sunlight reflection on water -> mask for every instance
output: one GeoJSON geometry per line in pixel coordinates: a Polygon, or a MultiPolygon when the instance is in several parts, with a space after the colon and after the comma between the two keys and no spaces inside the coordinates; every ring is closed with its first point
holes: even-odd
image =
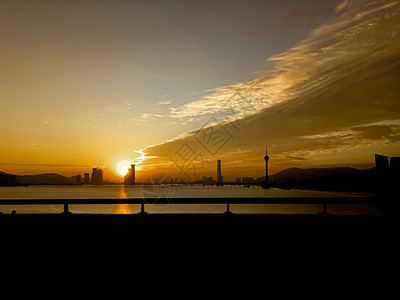
{"type": "MultiPolygon", "coordinates": [[[[153,187],[111,185],[109,186],[38,186],[16,187],[0,187],[0,199],[102,199],[107,198],[111,199],[142,198],[142,196],[160,198],[166,195],[173,195],[166,204],[146,204],[146,212],[151,213],[223,213],[226,209],[226,205],[220,204],[173,204],[174,198],[183,197],[222,197],[319,197],[330,196],[339,197],[360,196],[350,193],[271,189],[267,190],[258,188],[235,188],[227,186],[222,187],[208,186],[183,186],[165,187],[159,186],[153,187]]],[[[272,205],[260,204],[254,205],[237,204],[231,206],[231,211],[235,213],[260,214],[288,214],[292,213],[303,214],[312,214],[321,212],[322,205],[272,205]]],[[[134,204],[79,205],[70,205],[70,212],[77,213],[131,214],[140,212],[140,204],[134,204]]],[[[0,212],[7,214],[15,209],[19,213],[60,213],[64,210],[62,205],[22,205],[20,206],[0,206],[0,212]]],[[[373,207],[358,205],[331,205],[329,210],[333,213],[350,214],[369,214],[377,212],[373,207]]]]}

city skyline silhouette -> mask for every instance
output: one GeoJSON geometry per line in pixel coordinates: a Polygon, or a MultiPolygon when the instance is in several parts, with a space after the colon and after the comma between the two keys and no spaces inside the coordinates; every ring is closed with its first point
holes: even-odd
{"type": "MultiPolygon", "coordinates": [[[[265,165],[265,175],[260,177],[236,177],[235,180],[224,180],[223,173],[223,164],[222,160],[216,160],[215,177],[211,176],[204,176],[187,181],[180,178],[164,174],[159,178],[156,172],[150,176],[150,180],[136,181],[135,165],[131,165],[124,177],[122,181],[113,182],[103,181],[103,170],[99,168],[92,168],[92,174],[84,173],[84,176],[78,174],[69,178],[53,173],[48,174],[26,175],[22,175],[8,174],[4,172],[0,172],[0,186],[36,185],[49,184],[74,185],[93,185],[122,184],[126,186],[156,185],[163,185],[180,186],[198,184],[196,185],[235,186],[242,186],[247,187],[256,186],[265,189],[273,188],[288,189],[322,190],[329,191],[364,192],[373,192],[375,195],[390,198],[396,193],[395,190],[396,183],[400,178],[400,170],[399,165],[400,157],[390,157],[378,154],[374,155],[375,163],[375,167],[370,169],[360,170],[346,167],[332,168],[313,168],[309,169],[291,168],[286,169],[274,174],[270,175],[268,171],[269,158],[267,149],[264,157],[265,165]]],[[[241,174],[237,173],[236,176],[241,174]]]]}

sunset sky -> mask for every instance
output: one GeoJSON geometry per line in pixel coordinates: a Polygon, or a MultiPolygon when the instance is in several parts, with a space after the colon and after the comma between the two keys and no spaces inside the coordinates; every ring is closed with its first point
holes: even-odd
{"type": "Polygon", "coordinates": [[[137,164],[137,177],[139,181],[152,174],[165,175],[185,180],[199,179],[203,176],[216,176],[216,159],[222,159],[224,180],[245,176],[257,177],[263,175],[265,149],[267,145],[270,158],[270,174],[290,167],[346,166],[365,168],[374,166],[374,153],[400,157],[400,1],[283,0],[155,1],[0,1],[0,171],[17,174],[33,174],[53,172],[68,176],[90,172],[92,167],[103,167],[106,180],[122,181],[116,166],[122,161],[137,164]]]}

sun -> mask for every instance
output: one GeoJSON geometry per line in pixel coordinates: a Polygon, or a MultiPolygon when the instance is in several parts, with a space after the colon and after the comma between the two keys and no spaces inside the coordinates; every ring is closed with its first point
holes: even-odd
{"type": "Polygon", "coordinates": [[[118,173],[122,176],[125,176],[128,172],[128,168],[129,170],[131,166],[131,162],[130,162],[126,160],[121,160],[123,161],[118,162],[117,166],[116,164],[116,169],[118,173]]]}

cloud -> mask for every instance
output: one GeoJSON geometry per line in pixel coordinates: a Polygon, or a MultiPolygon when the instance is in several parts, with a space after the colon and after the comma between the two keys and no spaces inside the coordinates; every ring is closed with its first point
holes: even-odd
{"type": "MultiPolygon", "coordinates": [[[[163,115],[150,113],[143,113],[139,116],[141,117],[131,117],[130,120],[134,122],[145,122],[149,120],[152,120],[158,118],[164,118],[167,116],[163,115]]],[[[135,150],[138,151],[142,151],[140,150],[135,150]]]]}
{"type": "Polygon", "coordinates": [[[141,116],[141,118],[145,120],[157,118],[161,118],[165,117],[164,115],[156,114],[147,113],[143,113],[141,116]]]}
{"type": "Polygon", "coordinates": [[[287,157],[310,158],[321,153],[343,152],[353,149],[365,150],[372,145],[384,147],[400,141],[399,125],[400,115],[400,17],[400,4],[394,1],[390,6],[384,1],[367,1],[368,3],[353,1],[343,6],[336,17],[312,31],[306,39],[286,52],[271,57],[269,61],[274,63],[274,67],[263,76],[250,81],[218,88],[201,99],[170,110],[170,117],[183,119],[202,116],[209,118],[203,127],[177,138],[146,149],[151,155],[156,155],[168,162],[184,144],[189,145],[194,150],[192,154],[207,157],[230,157],[225,154],[237,151],[239,158],[250,162],[254,156],[262,154],[265,145],[276,145],[274,152],[287,157]],[[252,151],[240,154],[240,150],[251,149],[252,151]]]}
{"type": "Polygon", "coordinates": [[[126,102],[125,104],[125,108],[123,109],[128,110],[134,109],[133,108],[133,107],[131,103],[130,102],[126,102]]]}
{"type": "Polygon", "coordinates": [[[172,103],[172,101],[171,100],[168,100],[164,101],[160,101],[156,104],[159,105],[168,105],[172,103]]]}
{"type": "Polygon", "coordinates": [[[352,128],[353,131],[361,134],[364,139],[377,140],[386,140],[389,142],[395,142],[400,141],[400,126],[396,124],[397,125],[393,124],[394,125],[377,125],[361,126],[352,128]]]}
{"type": "Polygon", "coordinates": [[[169,96],[170,95],[166,94],[160,97],[158,103],[157,101],[156,105],[168,105],[172,103],[173,101],[173,99],[169,99],[168,100],[169,96]]]}

